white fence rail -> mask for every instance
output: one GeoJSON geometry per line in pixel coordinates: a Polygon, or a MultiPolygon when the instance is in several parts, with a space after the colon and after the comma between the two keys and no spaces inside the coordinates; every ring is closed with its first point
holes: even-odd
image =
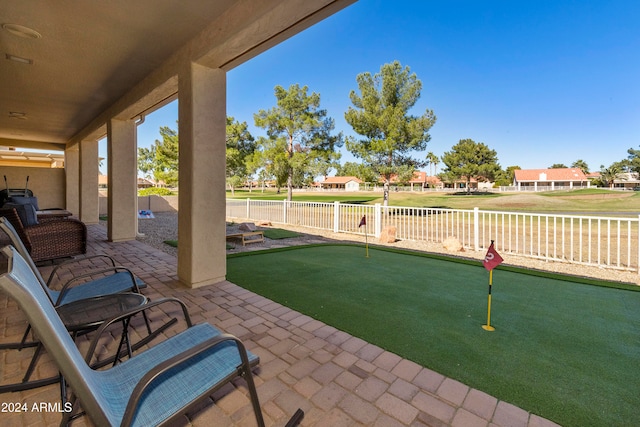
{"type": "Polygon", "coordinates": [[[397,239],[438,243],[449,237],[456,237],[466,249],[479,251],[487,248],[491,240],[495,241],[496,249],[502,252],[540,259],[634,271],[640,272],[640,217],[610,217],[490,211],[429,208],[404,207],[334,203],[227,199],[226,213],[228,218],[270,222],[332,231],[338,233],[361,234],[367,233],[378,237],[383,227],[395,226],[397,239]],[[363,215],[367,218],[367,228],[358,226],[363,215]]]}

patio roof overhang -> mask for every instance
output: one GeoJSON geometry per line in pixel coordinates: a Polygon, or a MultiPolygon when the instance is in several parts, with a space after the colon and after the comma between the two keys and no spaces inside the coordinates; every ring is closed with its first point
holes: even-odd
{"type": "Polygon", "coordinates": [[[190,60],[208,67],[229,70],[347,6],[356,0],[222,0],[212,1],[190,0],[111,0],[107,2],[79,1],[53,3],[44,0],[25,2],[12,1],[0,3],[2,60],[0,74],[0,146],[16,146],[24,148],[43,148],[49,143],[59,150],[67,145],[96,134],[106,135],[104,124],[111,117],[131,118],[153,109],[176,97],[178,68],[190,60]]]}
{"type": "MultiPolygon", "coordinates": [[[[225,160],[226,72],[351,4],[357,0],[140,0],[80,1],[56,2],[34,0],[26,2],[0,2],[0,44],[2,51],[0,76],[0,147],[36,148],[65,151],[65,172],[58,190],[66,208],[88,223],[98,222],[98,140],[107,135],[109,188],[108,207],[108,239],[113,242],[136,239],[137,230],[137,203],[136,120],[173,100],[179,99],[180,167],[180,204],[179,231],[178,278],[189,286],[199,286],[224,280],[226,274],[224,166],[225,160]]],[[[19,182],[24,178],[16,170],[11,179],[19,182]]]]}

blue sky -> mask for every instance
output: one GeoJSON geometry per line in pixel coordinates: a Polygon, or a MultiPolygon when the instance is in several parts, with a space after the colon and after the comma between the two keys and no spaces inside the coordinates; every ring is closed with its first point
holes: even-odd
{"type": "MultiPolygon", "coordinates": [[[[517,165],[524,169],[544,168],[556,163],[570,164],[579,159],[585,160],[592,171],[627,157],[627,149],[640,147],[640,1],[604,0],[477,1],[453,0],[444,2],[361,0],[342,11],[229,72],[227,78],[227,114],[248,123],[255,137],[266,133],[254,127],[253,113],[275,106],[274,86],[305,85],[321,95],[321,105],[335,121],[337,131],[356,136],[344,119],[344,113],[350,105],[349,92],[357,88],[356,75],[363,72],[377,73],[381,65],[396,60],[409,67],[423,83],[422,96],[411,113],[418,115],[431,108],[437,117],[427,150],[414,156],[422,159],[429,150],[440,157],[461,139],[470,138],[496,150],[501,167],[517,165]]],[[[147,147],[159,138],[159,126],[177,127],[177,102],[149,115],[139,130],[138,145],[147,147]]],[[[355,160],[343,148],[342,162],[355,160]]]]}

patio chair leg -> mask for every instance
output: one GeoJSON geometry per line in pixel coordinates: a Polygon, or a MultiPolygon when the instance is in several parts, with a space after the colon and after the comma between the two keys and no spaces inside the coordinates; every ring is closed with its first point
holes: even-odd
{"type": "Polygon", "coordinates": [[[78,400],[73,392],[69,401],[71,404],[71,411],[65,412],[60,423],[60,427],[65,427],[69,425],[72,421],[84,415],[84,412],[81,411],[76,413],[79,407],[78,404],[78,400]]]}
{"type": "Polygon", "coordinates": [[[284,427],[293,427],[297,426],[301,422],[304,417],[304,413],[302,409],[298,409],[284,427]]]}
{"type": "Polygon", "coordinates": [[[243,365],[241,374],[244,378],[247,383],[251,401],[256,419],[258,427],[265,427],[264,419],[263,418],[258,396],[250,366],[248,364],[244,366],[243,365]]]}
{"type": "Polygon", "coordinates": [[[32,373],[35,368],[36,363],[39,357],[43,347],[42,344],[38,344],[35,351],[30,363],[24,376],[22,382],[24,383],[28,382],[29,379],[32,373]]]}
{"type": "Polygon", "coordinates": [[[142,314],[144,318],[146,324],[147,330],[149,335],[152,335],[152,330],[150,324],[150,322],[146,314],[146,311],[142,311],[142,314]]]}
{"type": "Polygon", "coordinates": [[[0,350],[9,349],[15,349],[20,350],[24,348],[35,347],[40,343],[37,341],[26,341],[30,330],[30,325],[28,325],[24,334],[20,342],[6,343],[0,343],[0,350]]]}

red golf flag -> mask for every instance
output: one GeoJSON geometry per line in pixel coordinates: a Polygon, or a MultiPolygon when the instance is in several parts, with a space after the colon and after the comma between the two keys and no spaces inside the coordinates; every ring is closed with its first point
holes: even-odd
{"type": "Polygon", "coordinates": [[[493,241],[488,249],[487,253],[483,262],[484,267],[489,271],[493,269],[503,262],[503,258],[496,252],[493,241]]]}
{"type": "Polygon", "coordinates": [[[358,228],[359,228],[364,225],[366,225],[366,216],[367,215],[363,216],[359,224],[358,228]]]}

